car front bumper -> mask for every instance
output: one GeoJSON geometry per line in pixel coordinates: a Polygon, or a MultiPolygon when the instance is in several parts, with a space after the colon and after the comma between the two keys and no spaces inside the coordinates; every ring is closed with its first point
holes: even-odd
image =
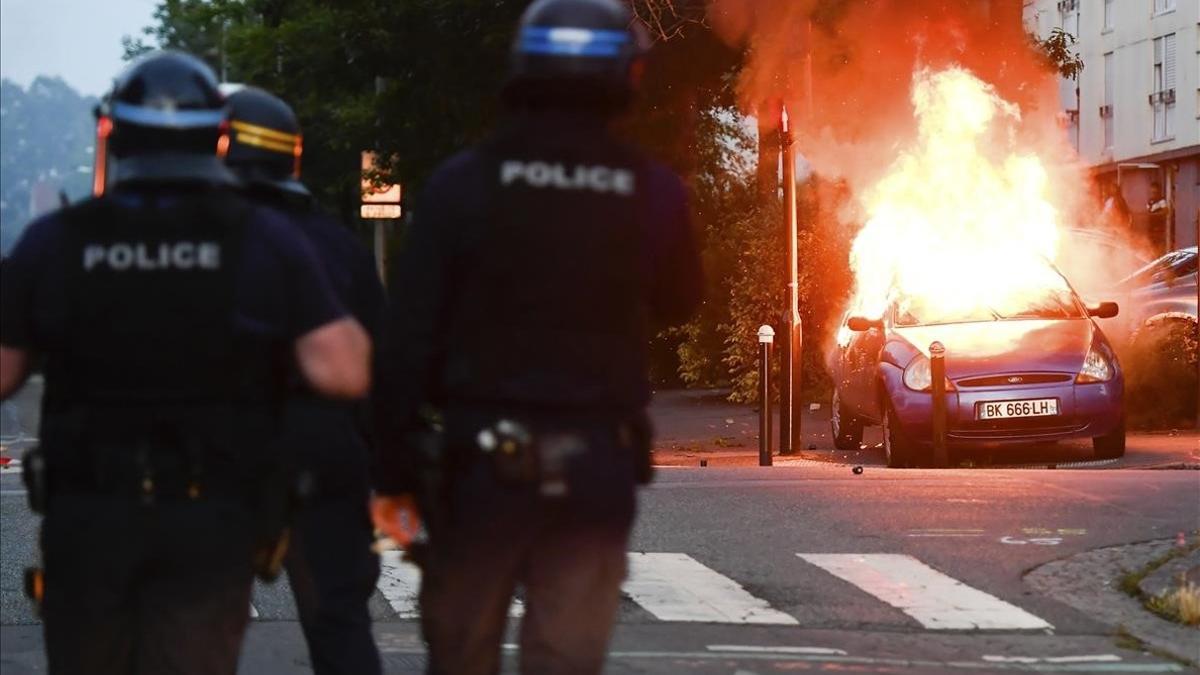
{"type": "MultiPolygon", "coordinates": [[[[961,388],[947,392],[947,440],[950,445],[994,445],[1023,444],[1102,436],[1118,428],[1123,420],[1123,380],[1119,375],[1108,382],[1080,384],[1072,382],[1020,386],[961,388]],[[977,419],[977,408],[983,402],[1057,398],[1060,412],[1052,416],[983,420],[977,419]]],[[[898,380],[887,384],[892,404],[905,435],[915,444],[928,445],[932,437],[932,397],[930,393],[910,390],[898,380]]]]}

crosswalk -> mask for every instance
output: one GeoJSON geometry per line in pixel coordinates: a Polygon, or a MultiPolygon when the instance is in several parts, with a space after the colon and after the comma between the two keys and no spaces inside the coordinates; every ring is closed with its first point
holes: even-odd
{"type": "MultiPolygon", "coordinates": [[[[796,558],[813,567],[803,572],[818,575],[821,584],[848,584],[846,591],[896,608],[925,630],[1029,631],[1054,628],[1049,622],[1015,605],[957,580],[909,555],[884,553],[860,554],[795,553],[796,558]]],[[[675,552],[629,552],[628,576],[622,588],[625,599],[659,622],[673,622],[789,626],[801,626],[801,620],[748,591],[742,584],[687,554],[675,552]]],[[[402,560],[399,551],[387,551],[381,555],[381,574],[376,588],[397,619],[416,619],[419,615],[418,596],[421,574],[418,568],[402,560]]],[[[513,617],[521,617],[525,609],[519,598],[514,600],[508,613],[513,617]]],[[[258,609],[251,606],[251,618],[260,618],[258,609]]],[[[787,583],[786,577],[776,581],[787,583]]]]}

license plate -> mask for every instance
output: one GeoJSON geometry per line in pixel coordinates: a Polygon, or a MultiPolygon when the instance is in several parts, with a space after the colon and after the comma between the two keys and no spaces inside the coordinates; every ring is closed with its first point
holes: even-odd
{"type": "Polygon", "coordinates": [[[976,416],[979,420],[1030,417],[1051,416],[1059,414],[1059,400],[1054,398],[1042,399],[982,402],[977,404],[976,416]]]}

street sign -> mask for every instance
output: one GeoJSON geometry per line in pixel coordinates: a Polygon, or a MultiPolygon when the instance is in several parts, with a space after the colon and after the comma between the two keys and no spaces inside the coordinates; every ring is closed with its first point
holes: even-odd
{"type": "Polygon", "coordinates": [[[376,184],[369,179],[376,165],[375,153],[370,151],[362,151],[361,158],[362,179],[361,184],[361,200],[364,206],[370,204],[393,205],[397,208],[385,210],[389,212],[395,211],[396,215],[372,216],[367,216],[364,209],[363,218],[399,218],[399,206],[402,194],[400,184],[376,184]]]}
{"type": "Polygon", "coordinates": [[[360,206],[360,217],[367,220],[374,219],[400,219],[402,214],[400,204],[387,204],[365,203],[360,206]]]}

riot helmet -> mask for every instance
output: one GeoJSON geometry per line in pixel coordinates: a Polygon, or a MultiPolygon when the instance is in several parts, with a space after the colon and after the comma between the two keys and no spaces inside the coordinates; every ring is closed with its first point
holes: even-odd
{"type": "Polygon", "coordinates": [[[299,180],[302,154],[302,134],[296,115],[288,104],[279,98],[257,87],[244,86],[231,93],[227,100],[230,108],[229,133],[230,142],[224,161],[245,184],[255,186],[262,186],[306,196],[310,193],[299,180]]]}
{"type": "Polygon", "coordinates": [[[504,98],[510,105],[588,107],[615,109],[625,106],[632,96],[648,41],[641,25],[635,22],[626,6],[616,0],[536,0],[523,13],[511,50],[510,73],[504,89],[504,98]]]}
{"type": "Polygon", "coordinates": [[[224,98],[219,91],[216,77],[209,67],[191,55],[172,51],[156,51],[139,58],[118,75],[110,92],[96,109],[97,127],[95,193],[102,193],[107,182],[187,182],[232,183],[236,180],[219,159],[227,114],[224,98]]]}

